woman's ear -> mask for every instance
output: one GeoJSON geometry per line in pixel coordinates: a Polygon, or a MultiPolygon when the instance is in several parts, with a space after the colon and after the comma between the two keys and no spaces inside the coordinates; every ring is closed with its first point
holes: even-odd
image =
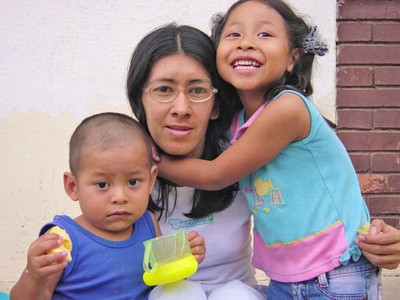
{"type": "Polygon", "coordinates": [[[150,171],[150,187],[149,194],[150,194],[154,187],[157,177],[158,173],[158,169],[156,165],[152,165],[150,171]]]}
{"type": "Polygon", "coordinates": [[[65,172],[63,178],[64,183],[64,187],[65,191],[70,198],[74,201],[76,201],[79,199],[78,194],[78,186],[76,177],[71,173],[69,172],[65,172]]]}
{"type": "Polygon", "coordinates": [[[290,54],[289,55],[289,59],[287,69],[286,71],[290,73],[293,69],[295,65],[300,57],[300,49],[298,48],[294,48],[296,49],[292,49],[290,54]]]}
{"type": "Polygon", "coordinates": [[[219,116],[219,105],[215,102],[213,103],[215,103],[212,111],[210,115],[210,120],[214,120],[218,118],[219,116]]]}

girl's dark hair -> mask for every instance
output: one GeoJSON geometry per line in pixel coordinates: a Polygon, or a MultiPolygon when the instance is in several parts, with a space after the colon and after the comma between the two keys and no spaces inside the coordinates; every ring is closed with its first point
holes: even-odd
{"type": "MultiPolygon", "coordinates": [[[[219,110],[219,117],[214,120],[210,120],[206,133],[204,150],[201,159],[211,160],[217,157],[223,150],[228,140],[226,134],[231,123],[234,112],[239,104],[237,95],[233,87],[221,79],[217,72],[216,65],[216,55],[215,48],[211,40],[205,33],[191,26],[179,26],[173,22],[149,33],[139,42],[132,55],[127,78],[127,95],[133,112],[146,131],[150,134],[148,127],[142,99],[142,89],[154,64],[161,58],[178,53],[187,55],[197,60],[210,75],[212,85],[218,89],[215,100],[216,105],[219,110]]],[[[199,218],[204,217],[214,212],[222,211],[230,205],[238,190],[237,183],[219,191],[208,191],[196,189],[193,196],[192,210],[186,216],[192,218],[199,218]]],[[[160,211],[160,219],[165,212],[165,219],[174,209],[176,204],[176,186],[164,179],[158,178],[157,188],[159,197],[149,202],[149,210],[160,211]],[[174,195],[175,199],[174,207],[168,207],[168,195],[174,195]]],[[[160,153],[164,151],[159,148],[160,153]]]]}
{"type": "MultiPolygon", "coordinates": [[[[313,89],[311,81],[312,71],[315,54],[305,52],[303,48],[303,42],[307,36],[310,30],[310,28],[302,18],[296,14],[290,6],[281,0],[239,0],[232,5],[224,15],[219,14],[219,15],[213,17],[214,19],[211,37],[217,48],[221,37],[221,35],[227,20],[232,11],[243,3],[251,1],[257,1],[270,7],[280,14],[285,24],[289,41],[289,46],[293,49],[298,49],[299,53],[299,57],[291,72],[286,72],[282,77],[271,89],[266,92],[265,100],[271,99],[285,89],[293,89],[309,97],[313,93],[313,89]]],[[[327,119],[326,120],[332,128],[336,128],[336,124],[327,119]]]]}

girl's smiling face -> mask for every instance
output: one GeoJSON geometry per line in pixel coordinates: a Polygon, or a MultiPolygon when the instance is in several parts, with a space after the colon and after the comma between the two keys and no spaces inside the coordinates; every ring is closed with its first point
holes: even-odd
{"type": "Polygon", "coordinates": [[[284,73],[293,69],[295,58],[295,51],[291,50],[284,20],[277,11],[259,1],[248,1],[235,8],[230,14],[223,29],[217,50],[217,64],[218,70],[221,76],[238,90],[240,94],[251,92],[259,97],[263,97],[266,91],[273,85],[281,79],[284,73]]]}

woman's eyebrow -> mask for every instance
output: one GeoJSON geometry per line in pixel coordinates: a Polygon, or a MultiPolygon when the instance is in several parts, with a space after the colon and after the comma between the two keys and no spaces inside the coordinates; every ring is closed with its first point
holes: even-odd
{"type": "MultiPolygon", "coordinates": [[[[176,83],[175,79],[169,78],[161,77],[152,80],[148,82],[148,84],[157,83],[157,82],[162,83],[170,83],[174,84],[176,83]]],[[[207,78],[198,78],[194,79],[191,79],[186,82],[189,84],[204,83],[211,84],[211,80],[207,78]]]]}
{"type": "Polygon", "coordinates": [[[193,79],[188,82],[190,83],[211,83],[211,80],[209,79],[193,79]]]}
{"type": "Polygon", "coordinates": [[[150,81],[149,80],[149,84],[156,82],[160,82],[163,83],[163,82],[174,83],[175,81],[175,80],[171,78],[161,77],[159,78],[154,79],[150,81]]]}

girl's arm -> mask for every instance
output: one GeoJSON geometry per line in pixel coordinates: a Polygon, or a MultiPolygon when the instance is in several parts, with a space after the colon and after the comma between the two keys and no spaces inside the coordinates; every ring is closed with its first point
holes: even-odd
{"type": "Polygon", "coordinates": [[[290,93],[284,93],[279,99],[266,106],[254,122],[241,137],[238,141],[221,154],[215,159],[211,161],[196,159],[175,159],[171,157],[162,156],[161,162],[159,165],[159,176],[163,177],[179,185],[190,186],[207,190],[218,190],[230,185],[253,172],[270,161],[286,147],[292,141],[304,139],[308,134],[310,129],[310,118],[308,110],[302,99],[297,95],[290,93]]]}
{"type": "Polygon", "coordinates": [[[367,259],[371,261],[374,265],[388,269],[396,269],[400,263],[400,230],[397,229],[387,224],[382,220],[377,219],[372,222],[369,230],[369,234],[362,234],[356,238],[356,243],[362,250],[367,259]]]}

